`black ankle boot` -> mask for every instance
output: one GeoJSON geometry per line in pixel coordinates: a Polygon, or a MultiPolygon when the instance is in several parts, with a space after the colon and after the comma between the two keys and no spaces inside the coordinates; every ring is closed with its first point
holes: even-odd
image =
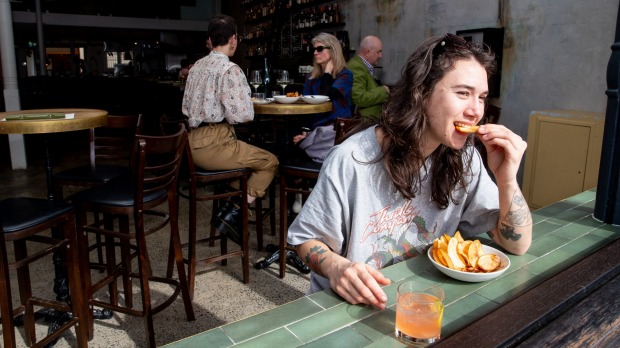
{"type": "Polygon", "coordinates": [[[214,227],[217,223],[218,219],[222,216],[226,214],[236,205],[240,207],[241,205],[241,201],[240,197],[231,197],[228,199],[220,202],[220,206],[219,206],[217,211],[212,217],[210,222],[214,227]]]}
{"type": "Polygon", "coordinates": [[[229,239],[241,246],[243,241],[242,234],[242,215],[241,204],[237,204],[236,202],[230,202],[227,206],[219,210],[215,223],[213,224],[219,232],[226,235],[229,239]]]}

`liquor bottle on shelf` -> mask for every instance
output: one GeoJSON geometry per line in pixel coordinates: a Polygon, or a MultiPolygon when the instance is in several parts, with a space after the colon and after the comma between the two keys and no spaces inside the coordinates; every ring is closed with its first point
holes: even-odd
{"type": "Polygon", "coordinates": [[[270,92],[270,71],[268,63],[268,58],[266,57],[264,58],[263,79],[263,90],[265,94],[265,97],[271,97],[270,92]]]}

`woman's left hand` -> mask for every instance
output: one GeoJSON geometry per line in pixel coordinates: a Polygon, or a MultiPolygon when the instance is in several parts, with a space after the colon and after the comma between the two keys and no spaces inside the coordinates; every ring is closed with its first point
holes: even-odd
{"type": "Polygon", "coordinates": [[[484,145],[487,153],[487,161],[489,168],[494,175],[498,185],[511,183],[515,180],[523,156],[527,147],[527,143],[519,136],[504,126],[495,124],[486,124],[479,127],[477,135],[484,145]]]}

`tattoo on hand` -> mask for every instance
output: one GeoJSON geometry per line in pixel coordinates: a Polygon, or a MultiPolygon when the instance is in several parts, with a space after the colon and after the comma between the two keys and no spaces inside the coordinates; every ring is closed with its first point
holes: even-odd
{"type": "Polygon", "coordinates": [[[325,261],[327,255],[322,255],[327,252],[327,250],[318,245],[311,248],[305,257],[305,262],[310,268],[316,272],[319,271],[319,265],[325,261]]]}
{"type": "Polygon", "coordinates": [[[523,235],[515,233],[514,227],[506,224],[502,223],[500,228],[499,231],[502,237],[507,240],[518,241],[521,237],[523,235]]]}

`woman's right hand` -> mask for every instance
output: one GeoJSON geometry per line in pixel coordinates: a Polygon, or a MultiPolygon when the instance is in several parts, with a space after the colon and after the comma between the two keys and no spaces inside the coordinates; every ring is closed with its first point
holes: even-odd
{"type": "Polygon", "coordinates": [[[293,143],[296,144],[297,144],[306,138],[307,134],[307,132],[305,131],[300,134],[293,137],[293,143]]]}
{"type": "Polygon", "coordinates": [[[359,262],[354,262],[338,256],[337,260],[333,260],[332,264],[326,275],[330,282],[330,287],[348,302],[352,304],[364,304],[371,305],[380,310],[385,309],[387,301],[387,296],[381,287],[390,284],[391,280],[387,278],[380,272],[367,264],[359,262]]]}

